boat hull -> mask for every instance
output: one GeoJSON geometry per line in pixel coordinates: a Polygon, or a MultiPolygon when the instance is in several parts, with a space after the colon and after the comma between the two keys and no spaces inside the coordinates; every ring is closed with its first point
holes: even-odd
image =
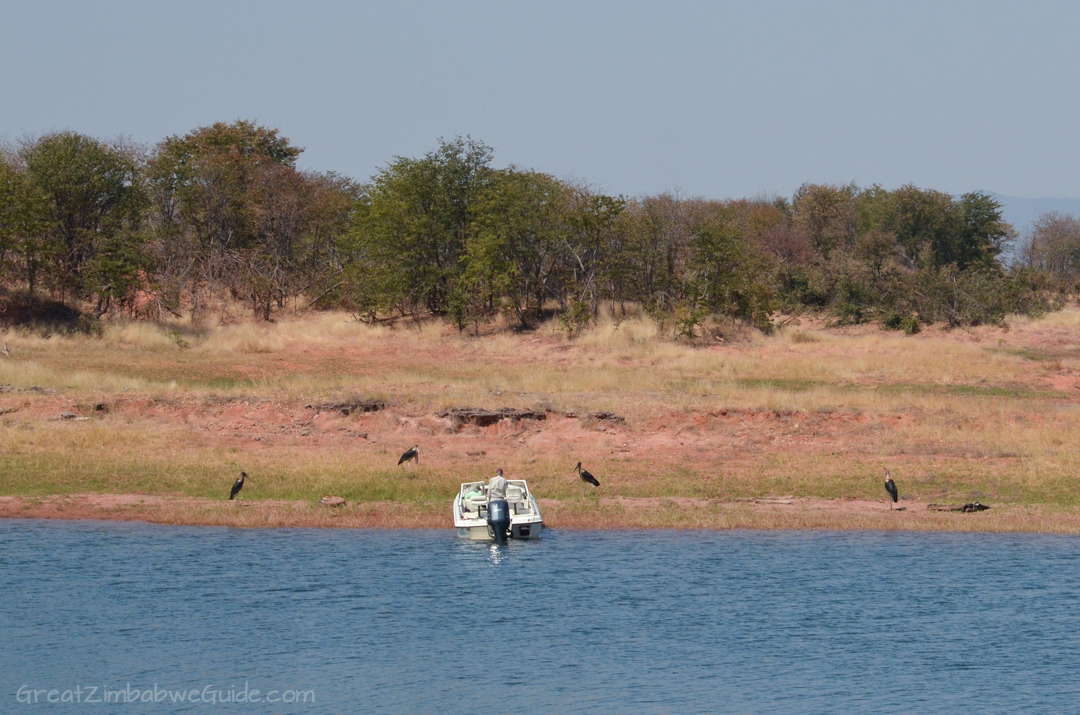
{"type": "MultiPolygon", "coordinates": [[[[493,537],[490,527],[485,523],[466,526],[457,525],[456,530],[457,537],[464,539],[482,541],[492,541],[493,537]]],[[[527,524],[512,524],[510,538],[517,540],[531,540],[539,538],[543,529],[543,522],[535,522],[527,524]]]]}

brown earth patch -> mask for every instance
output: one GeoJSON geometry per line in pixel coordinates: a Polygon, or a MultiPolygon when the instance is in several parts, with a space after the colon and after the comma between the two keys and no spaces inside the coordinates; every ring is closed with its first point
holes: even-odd
{"type": "MultiPolygon", "coordinates": [[[[579,501],[539,500],[548,529],[615,529],[660,528],[721,530],[732,529],[772,529],[1042,532],[1080,534],[1080,512],[1006,506],[980,515],[930,512],[925,502],[912,500],[902,503],[903,510],[890,509],[886,501],[784,497],[727,501],[686,498],[616,498],[589,498],[579,501]]],[[[453,529],[448,505],[422,506],[387,502],[351,503],[331,510],[316,503],[263,500],[233,502],[175,496],[127,494],[72,494],[41,497],[0,497],[0,518],[19,518],[136,521],[163,524],[209,525],[243,528],[301,528],[453,529]]]]}

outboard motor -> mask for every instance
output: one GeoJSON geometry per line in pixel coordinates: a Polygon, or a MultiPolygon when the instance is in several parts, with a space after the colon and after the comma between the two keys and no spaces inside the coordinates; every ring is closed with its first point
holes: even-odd
{"type": "Polygon", "coordinates": [[[508,501],[504,499],[498,499],[489,501],[487,522],[493,533],[494,541],[499,544],[505,544],[510,530],[511,521],[508,501]]]}

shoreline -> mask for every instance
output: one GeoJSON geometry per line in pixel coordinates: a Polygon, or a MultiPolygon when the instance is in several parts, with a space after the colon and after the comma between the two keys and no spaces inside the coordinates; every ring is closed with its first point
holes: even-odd
{"type": "MultiPolygon", "coordinates": [[[[903,511],[889,511],[887,502],[874,500],[777,497],[731,501],[685,498],[638,498],[618,497],[567,501],[538,499],[547,529],[602,530],[635,529],[656,530],[830,530],[1080,534],[1080,511],[1042,505],[1026,506],[1012,505],[994,506],[988,511],[975,514],[930,512],[924,500],[902,500],[903,511]]],[[[133,494],[72,494],[41,496],[0,496],[0,518],[126,521],[171,525],[259,528],[453,529],[449,506],[400,502],[369,502],[333,508],[302,501],[244,500],[237,502],[177,496],[133,494]]]]}
{"type": "Polygon", "coordinates": [[[0,436],[4,451],[0,496],[0,517],[77,518],[246,527],[450,528],[450,499],[463,482],[489,478],[496,468],[528,481],[553,529],[840,529],[1080,533],[1080,486],[1070,445],[1080,427],[1080,308],[1039,319],[961,332],[933,330],[902,337],[866,326],[831,328],[812,321],[774,334],[703,346],[663,340],[638,323],[601,324],[576,340],[548,332],[464,337],[437,324],[424,332],[363,325],[344,314],[310,314],[272,325],[211,327],[186,349],[176,345],[158,325],[115,325],[95,340],[6,334],[11,354],[0,361],[0,436]],[[927,514],[926,502],[978,502],[993,507],[982,514],[927,514]],[[907,511],[891,514],[881,482],[890,468],[907,511]],[[253,477],[239,507],[224,500],[242,469],[253,477]],[[581,461],[603,485],[596,493],[584,487],[571,466],[581,461]],[[338,511],[318,507],[317,498],[334,493],[352,504],[338,511]],[[420,444],[420,464],[398,467],[399,455],[420,444]]]}

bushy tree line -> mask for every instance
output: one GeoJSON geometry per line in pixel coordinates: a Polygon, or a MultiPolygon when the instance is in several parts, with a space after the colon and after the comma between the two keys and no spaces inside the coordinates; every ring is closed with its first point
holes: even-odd
{"type": "Polygon", "coordinates": [[[227,293],[249,302],[256,314],[266,318],[293,297],[326,291],[328,281],[340,273],[339,242],[348,230],[361,187],[340,176],[299,171],[294,164],[301,151],[275,131],[243,121],[200,128],[184,136],[171,136],[149,150],[120,141],[106,142],[72,132],[50,134],[6,151],[0,164],[0,275],[9,282],[22,282],[32,297],[41,289],[56,299],[89,307],[97,317],[110,312],[156,318],[185,306],[200,318],[214,295],[227,293]]]}
{"type": "Polygon", "coordinates": [[[1010,312],[1037,313],[1051,307],[1045,283],[1032,268],[1005,269],[999,259],[1014,235],[991,195],[977,192],[957,197],[908,185],[892,191],[879,187],[804,185],[791,199],[714,201],[665,194],[634,199],[607,196],[535,171],[490,168],[491,150],[479,142],[457,139],[419,159],[398,158],[377,174],[361,195],[353,229],[345,242],[350,273],[341,299],[366,316],[434,314],[450,316],[462,329],[504,312],[526,328],[556,314],[571,333],[589,321],[603,304],[640,306],[680,334],[691,336],[709,319],[732,319],[766,328],[779,312],[823,311],[844,322],[876,321],[915,332],[921,323],[944,322],[954,326],[999,321],[1010,312]]]}
{"type": "Polygon", "coordinates": [[[791,199],[713,201],[666,194],[637,198],[615,197],[537,171],[492,166],[492,148],[466,137],[444,142],[421,158],[397,157],[364,184],[337,175],[299,171],[295,163],[302,150],[271,129],[242,121],[197,129],[146,148],[61,131],[5,150],[0,166],[0,279],[88,310],[161,319],[166,312],[192,311],[197,319],[223,294],[245,301],[264,320],[289,304],[348,308],[367,321],[431,315],[445,317],[464,330],[503,315],[525,329],[555,317],[568,332],[577,332],[605,307],[639,306],[679,334],[692,337],[709,320],[736,320],[767,329],[779,314],[819,310],[847,322],[874,320],[911,331],[930,321],[958,325],[997,321],[1010,312],[1036,313],[1049,307],[1047,271],[1080,271],[1078,259],[1048,240],[1029,243],[1024,264],[1008,270],[998,261],[1013,234],[992,197],[980,192],[956,197],[910,186],[890,189],[805,184],[791,199]]]}

